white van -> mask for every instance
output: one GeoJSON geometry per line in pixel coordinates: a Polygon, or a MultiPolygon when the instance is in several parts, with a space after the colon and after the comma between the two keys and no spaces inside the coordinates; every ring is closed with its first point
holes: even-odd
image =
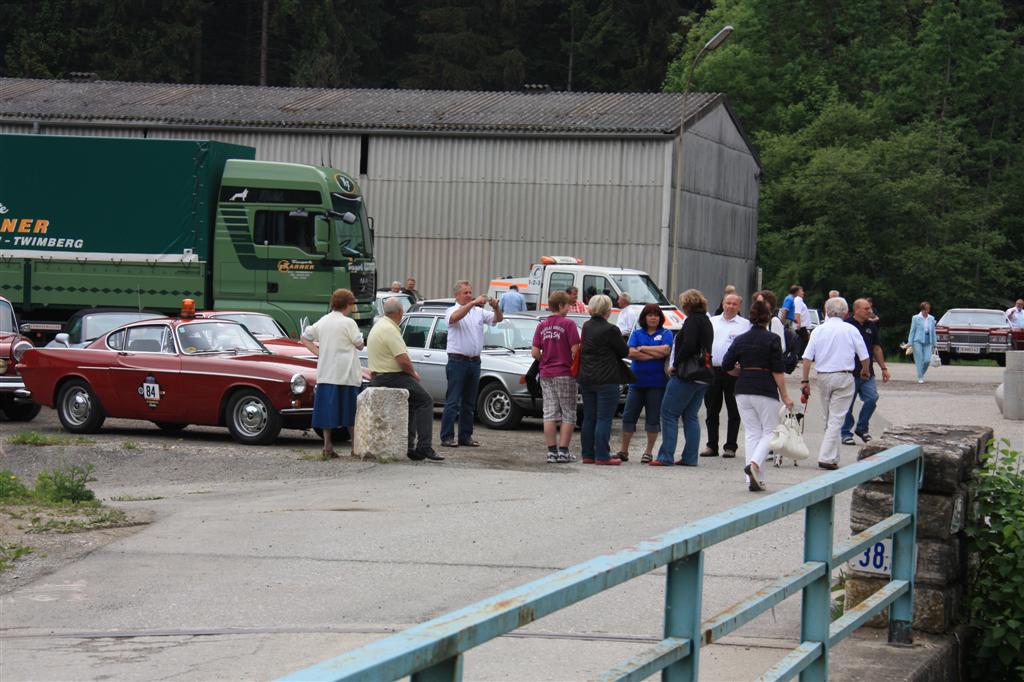
{"type": "MultiPolygon", "coordinates": [[[[531,268],[529,276],[520,278],[506,277],[491,280],[488,290],[488,297],[499,297],[515,284],[525,299],[528,309],[546,309],[549,294],[573,286],[579,290],[579,300],[585,303],[595,294],[604,294],[610,297],[615,306],[620,293],[628,293],[632,305],[639,307],[653,302],[661,307],[666,317],[666,328],[679,329],[685,316],[665,296],[646,272],[632,269],[587,265],[580,258],[568,256],[543,256],[531,268]]],[[[610,320],[614,323],[618,313],[618,308],[614,308],[610,320]]]]}

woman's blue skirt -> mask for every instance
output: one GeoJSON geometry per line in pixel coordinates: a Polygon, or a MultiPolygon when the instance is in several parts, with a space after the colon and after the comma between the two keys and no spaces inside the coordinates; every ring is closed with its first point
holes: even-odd
{"type": "Polygon", "coordinates": [[[356,410],[356,402],[359,389],[355,386],[318,383],[315,387],[315,391],[312,424],[313,428],[330,429],[345,426],[350,428],[354,425],[356,410]]]}

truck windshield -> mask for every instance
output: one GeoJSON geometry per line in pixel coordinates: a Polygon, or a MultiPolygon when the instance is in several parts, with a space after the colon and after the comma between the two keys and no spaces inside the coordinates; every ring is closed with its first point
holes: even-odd
{"type": "Polygon", "coordinates": [[[0,302],[0,332],[13,332],[17,331],[15,327],[15,319],[12,306],[6,302],[0,302]]]}
{"type": "Polygon", "coordinates": [[[354,257],[370,257],[372,253],[372,246],[369,234],[369,222],[366,215],[365,207],[361,198],[350,198],[334,193],[332,197],[332,204],[334,211],[342,214],[349,212],[356,216],[356,222],[349,224],[339,218],[334,219],[337,233],[343,255],[354,257]]]}
{"type": "Polygon", "coordinates": [[[645,304],[652,303],[660,305],[671,305],[648,275],[628,274],[613,275],[613,279],[621,291],[628,294],[632,304],[645,304]]]}

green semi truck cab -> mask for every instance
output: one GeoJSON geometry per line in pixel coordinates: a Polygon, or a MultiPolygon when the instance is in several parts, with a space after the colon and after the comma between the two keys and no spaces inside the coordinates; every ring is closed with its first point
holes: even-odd
{"type": "Polygon", "coordinates": [[[372,226],[359,185],[341,170],[312,165],[256,161],[254,148],[218,142],[35,135],[0,135],[0,292],[12,301],[21,318],[34,328],[57,332],[60,323],[81,307],[118,306],[177,312],[183,298],[194,298],[197,308],[264,312],[271,315],[293,336],[326,312],[331,294],[336,288],[351,288],[358,302],[352,315],[362,327],[371,323],[376,284],[372,226]]]}

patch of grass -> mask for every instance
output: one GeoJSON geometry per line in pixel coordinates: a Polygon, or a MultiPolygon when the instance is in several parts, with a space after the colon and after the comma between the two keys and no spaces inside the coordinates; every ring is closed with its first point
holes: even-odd
{"type": "Polygon", "coordinates": [[[93,444],[96,442],[87,438],[62,435],[58,434],[44,434],[33,431],[28,431],[9,436],[6,442],[13,445],[48,446],[82,445],[93,444]]]}
{"type": "MultiPolygon", "coordinates": [[[[0,470],[0,503],[17,504],[21,505],[34,504],[45,506],[59,506],[70,503],[91,507],[99,506],[93,491],[87,487],[86,483],[92,480],[93,465],[63,465],[50,470],[41,471],[37,476],[34,487],[30,489],[18,480],[18,477],[8,470],[0,470]]],[[[8,514],[17,519],[11,511],[4,509],[8,514]]]]}
{"type": "Polygon", "coordinates": [[[831,616],[830,620],[834,621],[841,617],[845,611],[845,587],[847,576],[845,572],[840,570],[831,588],[832,599],[830,612],[831,616]]]}
{"type": "Polygon", "coordinates": [[[31,497],[31,491],[23,484],[19,480],[17,476],[8,470],[0,470],[0,501],[6,502],[23,500],[31,497]]]}
{"type": "Polygon", "coordinates": [[[33,552],[32,548],[28,546],[19,544],[4,544],[0,543],[0,572],[6,571],[12,566],[14,561],[19,558],[27,555],[33,552]]]}
{"type": "Polygon", "coordinates": [[[75,503],[91,501],[95,499],[95,493],[85,485],[92,480],[93,464],[80,465],[69,465],[56,468],[52,471],[42,471],[37,478],[35,488],[35,496],[39,501],[54,503],[70,502],[75,503]]]}
{"type": "Polygon", "coordinates": [[[139,449],[139,444],[133,441],[126,441],[121,444],[121,448],[124,450],[135,450],[139,449]]]}
{"type": "Polygon", "coordinates": [[[44,516],[34,516],[26,532],[31,534],[52,532],[63,534],[72,533],[124,525],[127,521],[127,516],[123,511],[116,509],[85,508],[71,511],[79,512],[70,516],[53,517],[48,515],[44,516]]]}
{"type": "Polygon", "coordinates": [[[110,501],[123,502],[129,502],[148,501],[165,499],[163,498],[165,497],[156,495],[148,496],[140,496],[125,495],[121,496],[116,496],[109,498],[110,501]]]}

